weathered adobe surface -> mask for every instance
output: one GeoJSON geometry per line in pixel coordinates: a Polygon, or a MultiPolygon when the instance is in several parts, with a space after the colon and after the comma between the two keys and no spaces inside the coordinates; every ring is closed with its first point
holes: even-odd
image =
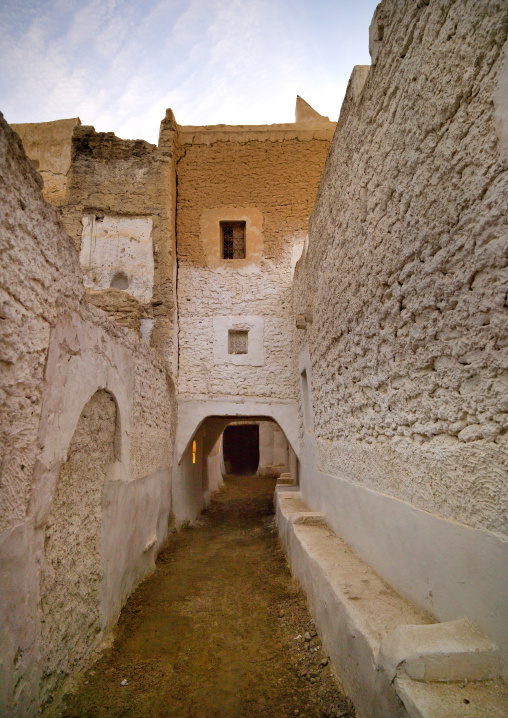
{"type": "Polygon", "coordinates": [[[164,161],[164,156],[158,152],[156,146],[141,140],[123,140],[111,133],[96,132],[92,126],[80,126],[75,128],[72,140],[72,157],[67,196],[63,210],[64,225],[74,239],[79,252],[81,241],[82,219],[83,213],[96,211],[122,215],[143,215],[160,214],[158,189],[160,163],[164,161]]]}
{"type": "MultiPolygon", "coordinates": [[[[176,303],[173,279],[175,256],[175,198],[174,163],[172,143],[168,142],[159,148],[141,140],[123,140],[110,133],[98,133],[91,127],[79,127],[74,131],[72,160],[66,206],[62,208],[64,225],[76,242],[76,248],[80,248],[83,214],[93,212],[122,216],[149,216],[152,220],[152,236],[154,260],[154,290],[152,301],[144,307],[143,316],[156,320],[151,343],[162,351],[170,368],[175,362],[176,344],[174,340],[176,303]]],[[[114,319],[122,321],[122,308],[119,316],[115,305],[111,304],[107,310],[114,319]]]]}
{"type": "Polygon", "coordinates": [[[140,331],[140,320],[144,313],[143,306],[126,292],[118,289],[111,288],[104,290],[87,290],[86,295],[87,299],[98,308],[104,311],[118,323],[131,329],[137,333],[140,331]]]}
{"type": "Polygon", "coordinates": [[[175,427],[175,391],[162,358],[130,330],[120,326],[87,302],[74,243],[61,226],[58,209],[47,204],[40,193],[41,179],[24,153],[20,140],[0,116],[0,320],[0,423],[1,475],[0,548],[3,577],[0,624],[2,651],[0,703],[6,715],[34,715],[41,700],[49,699],[65,679],[92,659],[132,588],[154,568],[154,554],[166,534],[170,506],[169,485],[175,427]],[[117,397],[101,390],[110,383],[116,387],[117,397]]]}
{"type": "Polygon", "coordinates": [[[41,698],[43,702],[55,692],[65,675],[71,674],[83,664],[90,649],[101,633],[100,590],[103,571],[101,551],[102,497],[108,468],[115,459],[115,442],[117,411],[115,400],[104,390],[94,394],[83,410],[70,445],[67,462],[62,466],[46,528],[44,569],[41,577],[42,657],[43,673],[41,685],[41,698]]]}
{"type": "MultiPolygon", "coordinates": [[[[79,321],[93,324],[131,352],[135,367],[133,405],[135,418],[131,443],[131,470],[133,479],[171,465],[171,442],[168,438],[173,430],[174,399],[170,380],[159,356],[132,332],[118,325],[86,301],[77,254],[72,242],[61,226],[58,210],[41,197],[41,179],[26,156],[19,138],[1,117],[0,131],[0,206],[0,244],[2,255],[0,266],[0,351],[1,384],[0,403],[0,442],[2,457],[0,530],[4,530],[25,520],[35,464],[41,449],[37,439],[45,384],[44,373],[52,329],[62,317],[77,315],[79,321]],[[138,421],[149,413],[150,432],[138,421]]],[[[100,356],[103,350],[98,344],[97,351],[100,356]]]]}
{"type": "Polygon", "coordinates": [[[40,195],[42,180],[25,154],[18,138],[1,116],[0,122],[0,238],[2,254],[0,269],[1,321],[1,344],[0,445],[2,453],[2,512],[0,519],[1,530],[19,523],[25,518],[35,461],[40,451],[37,442],[38,425],[41,411],[44,371],[51,327],[55,324],[60,306],[71,305],[78,306],[84,291],[80,283],[77,256],[64,232],[58,228],[58,210],[43,201],[40,195]],[[26,242],[25,237],[38,239],[26,242]]]}
{"type": "MultiPolygon", "coordinates": [[[[142,316],[155,320],[151,343],[162,351],[171,370],[176,364],[176,344],[174,340],[176,303],[173,279],[175,256],[175,201],[176,191],[172,137],[171,130],[159,148],[142,140],[123,140],[110,133],[96,132],[93,127],[80,125],[79,120],[67,120],[37,125],[18,125],[27,154],[36,162],[44,178],[44,194],[46,199],[59,207],[64,227],[73,238],[77,251],[81,248],[82,219],[85,214],[99,214],[122,217],[150,217],[152,224],[152,236],[154,255],[154,294],[151,301],[143,305],[142,316]],[[56,168],[59,172],[59,192],[53,191],[52,171],[56,168]]],[[[118,322],[132,328],[140,325],[132,318],[126,320],[126,305],[131,304],[127,296],[123,302],[116,296],[90,294],[89,298],[118,322]]],[[[171,111],[165,121],[168,130],[176,128],[171,111]]]]}
{"type": "MultiPolygon", "coordinates": [[[[290,137],[271,137],[269,128],[228,128],[196,128],[182,128],[179,137],[177,226],[179,267],[178,284],[180,364],[179,393],[205,396],[257,396],[287,399],[295,397],[295,384],[290,369],[291,344],[290,261],[294,244],[304,241],[316,189],[329,145],[329,139],[314,139],[313,130],[304,131],[293,125],[289,126],[290,137]],[[259,266],[234,269],[223,263],[217,268],[208,267],[200,236],[200,219],[204,210],[218,207],[254,208],[262,213],[263,255],[259,266]],[[227,364],[213,365],[213,315],[254,315],[264,317],[264,337],[265,365],[260,367],[227,364]]],[[[324,133],[330,136],[332,123],[325,123],[324,133]]]]}
{"type": "Polygon", "coordinates": [[[42,123],[27,123],[12,125],[13,130],[18,133],[22,140],[25,151],[41,174],[44,182],[44,196],[50,202],[59,206],[64,203],[67,189],[67,180],[71,162],[72,137],[75,127],[81,124],[79,118],[73,118],[42,123]]]}
{"type": "Polygon", "coordinates": [[[508,221],[506,213],[508,190],[507,156],[500,146],[502,127],[496,113],[496,93],[506,56],[508,9],[503,1],[474,2],[385,0],[378,6],[372,28],[378,55],[357,103],[350,86],[319,188],[311,222],[309,255],[298,264],[293,301],[297,315],[313,306],[313,322],[299,338],[301,348],[307,338],[311,356],[314,421],[320,468],[447,518],[496,531],[507,531],[508,503],[505,480],[508,466],[507,245],[508,221]]]}

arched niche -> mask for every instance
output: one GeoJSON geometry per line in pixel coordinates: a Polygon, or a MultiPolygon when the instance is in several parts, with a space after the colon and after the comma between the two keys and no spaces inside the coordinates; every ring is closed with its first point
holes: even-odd
{"type": "Polygon", "coordinates": [[[100,588],[103,577],[103,568],[101,556],[101,532],[103,492],[108,473],[116,458],[117,448],[117,404],[112,394],[103,389],[95,392],[83,408],[67,452],[67,458],[60,470],[46,524],[44,542],[44,558],[40,581],[40,594],[42,666],[41,695],[43,702],[60,687],[65,677],[79,669],[100,641],[102,630],[100,607],[100,588]]]}
{"type": "Polygon", "coordinates": [[[120,290],[127,290],[129,287],[129,279],[127,275],[122,271],[117,271],[114,275],[111,280],[110,287],[120,290]]]}

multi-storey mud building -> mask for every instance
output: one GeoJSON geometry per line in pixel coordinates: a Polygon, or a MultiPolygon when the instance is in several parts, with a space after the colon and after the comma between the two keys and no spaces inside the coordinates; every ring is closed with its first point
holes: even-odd
{"type": "Polygon", "coordinates": [[[507,422],[508,70],[506,48],[508,13],[502,1],[382,0],[370,25],[371,66],[354,68],[337,126],[297,98],[296,123],[265,126],[181,127],[168,109],[157,146],[96,132],[76,119],[29,125],[2,126],[1,400],[2,458],[0,561],[2,568],[0,701],[7,716],[30,716],[94,657],[106,640],[130,591],[150,570],[170,525],[195,519],[226,472],[243,469],[290,474],[294,485],[277,491],[277,523],[293,569],[305,589],[324,643],[361,716],[466,715],[464,705],[489,705],[490,715],[504,715],[508,653],[507,422]],[[244,468],[233,448],[239,437],[248,448],[244,468]]]}

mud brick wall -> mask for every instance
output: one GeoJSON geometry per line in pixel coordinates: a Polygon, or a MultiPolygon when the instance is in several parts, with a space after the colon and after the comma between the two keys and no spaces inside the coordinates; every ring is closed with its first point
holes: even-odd
{"type": "MultiPolygon", "coordinates": [[[[228,396],[256,396],[286,399],[295,397],[295,378],[291,374],[291,258],[294,246],[305,239],[310,214],[334,125],[325,122],[321,129],[305,131],[295,125],[284,125],[285,130],[273,131],[269,128],[181,128],[179,139],[177,225],[179,265],[178,283],[180,367],[179,390],[181,394],[213,397],[228,396]],[[200,227],[203,212],[221,207],[254,209],[261,214],[262,238],[261,256],[255,262],[239,268],[230,266],[225,261],[209,266],[200,227]],[[264,323],[264,366],[237,366],[231,363],[214,364],[214,316],[245,316],[261,317],[264,323]]],[[[223,220],[231,219],[225,209],[223,220]]]]}
{"type": "MultiPolygon", "coordinates": [[[[176,192],[172,134],[174,121],[170,112],[164,122],[166,140],[158,147],[142,140],[123,140],[111,133],[96,132],[93,127],[81,125],[78,119],[14,126],[22,138],[25,150],[40,171],[44,181],[43,191],[47,200],[59,207],[63,226],[73,239],[76,249],[80,252],[84,218],[93,215],[129,219],[149,219],[151,223],[151,242],[153,249],[153,274],[146,279],[153,288],[152,298],[131,312],[147,320],[151,335],[152,344],[161,350],[171,371],[176,368],[176,344],[175,340],[176,304],[174,281],[175,265],[175,198],[176,192]]],[[[120,295],[104,286],[93,286],[92,290],[100,290],[100,294],[90,292],[88,298],[117,321],[134,329],[139,328],[139,322],[125,319],[125,303],[120,295]]],[[[140,270],[148,273],[148,266],[140,270]]],[[[111,247],[113,256],[117,250],[111,247]]]]}
{"type": "Polygon", "coordinates": [[[310,248],[297,267],[293,309],[297,315],[312,307],[313,322],[299,332],[300,350],[309,345],[312,370],[313,417],[320,470],[403,500],[429,512],[479,528],[506,533],[508,513],[506,477],[508,466],[508,342],[507,305],[508,224],[507,49],[508,9],[505,2],[383,0],[376,11],[371,28],[372,67],[359,97],[350,85],[324,171],[310,225],[310,248]]]}
{"type": "Polygon", "coordinates": [[[0,640],[2,647],[0,714],[36,716],[39,704],[62,685],[68,674],[81,669],[91,660],[116,621],[121,607],[133,587],[155,567],[155,556],[168,531],[176,404],[174,388],[163,359],[132,331],[117,324],[86,300],[78,257],[72,238],[63,230],[58,209],[46,203],[41,193],[41,178],[26,155],[18,137],[0,116],[0,374],[0,571],[0,640]],[[54,632],[50,626],[64,627],[54,632]]]}

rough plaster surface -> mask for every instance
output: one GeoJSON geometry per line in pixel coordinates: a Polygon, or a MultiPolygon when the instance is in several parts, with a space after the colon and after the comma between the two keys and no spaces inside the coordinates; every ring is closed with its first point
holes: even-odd
{"type": "Polygon", "coordinates": [[[224,206],[205,209],[200,218],[200,239],[206,259],[207,265],[214,268],[221,266],[237,269],[244,267],[260,264],[263,254],[263,218],[261,212],[253,207],[246,207],[224,206]],[[222,258],[221,235],[220,221],[245,221],[245,245],[246,255],[244,259],[225,260],[222,258]]]}
{"type": "Polygon", "coordinates": [[[450,2],[415,3],[404,0],[386,0],[379,5],[372,25],[383,25],[382,40],[375,30],[375,67],[371,68],[359,99],[350,85],[321,181],[311,223],[308,253],[297,266],[294,296],[296,315],[313,308],[312,323],[299,333],[301,345],[307,341],[311,358],[316,457],[319,469],[370,489],[384,492],[443,517],[494,531],[507,532],[508,494],[506,490],[508,382],[507,329],[507,216],[508,174],[500,140],[499,82],[503,83],[508,14],[504,2],[450,2]]]}
{"type": "Polygon", "coordinates": [[[80,258],[85,287],[89,289],[103,290],[111,287],[115,276],[119,273],[125,274],[127,286],[124,291],[145,305],[151,300],[153,291],[153,277],[154,269],[152,235],[152,219],[148,217],[125,217],[100,215],[100,222],[95,214],[88,214],[83,217],[80,258]]]}
{"type": "Polygon", "coordinates": [[[262,475],[278,474],[288,470],[289,465],[288,456],[288,443],[284,434],[278,425],[274,422],[261,421],[259,424],[259,449],[260,455],[258,473],[262,475]]]}
{"type": "Polygon", "coordinates": [[[303,123],[285,126],[241,127],[179,128],[180,153],[177,165],[178,181],[178,204],[177,221],[179,266],[178,274],[179,330],[179,393],[182,398],[268,397],[280,400],[292,399],[295,395],[295,382],[290,370],[292,347],[290,289],[293,246],[304,239],[317,185],[328,147],[328,138],[333,124],[325,121],[318,125],[303,123]],[[232,361],[217,363],[217,334],[214,328],[221,317],[243,317],[255,317],[264,322],[263,343],[264,364],[259,366],[238,356],[232,361]],[[230,262],[219,258],[219,224],[220,220],[247,219],[247,259],[230,262]]]}
{"type": "Polygon", "coordinates": [[[115,459],[116,403],[108,392],[98,391],[84,407],[68,451],[68,458],[60,472],[46,528],[44,544],[44,563],[41,579],[42,656],[43,672],[41,695],[43,701],[53,694],[65,676],[81,666],[89,653],[96,648],[102,633],[100,610],[100,586],[104,571],[101,554],[102,496],[108,468],[115,459]]]}
{"type": "MultiPolygon", "coordinates": [[[[153,322],[152,344],[161,350],[166,360],[169,371],[173,372],[177,367],[175,273],[175,218],[176,182],[174,148],[176,126],[170,110],[161,127],[159,148],[141,140],[123,140],[110,133],[95,132],[93,127],[76,125],[66,141],[70,164],[64,192],[57,196],[45,193],[46,198],[59,207],[63,224],[80,252],[84,216],[105,216],[102,226],[110,229],[102,234],[101,261],[94,263],[98,285],[92,279],[92,272],[86,271],[86,282],[92,291],[105,291],[114,275],[116,265],[130,277],[135,289],[134,297],[144,304],[143,317],[153,322]],[[127,258],[128,268],[122,266],[127,258]],[[149,240],[147,230],[151,224],[149,240]]],[[[38,154],[51,152],[53,138],[52,122],[39,125],[22,126],[24,147],[30,157],[37,161],[38,154]]],[[[125,304],[101,297],[96,303],[118,322],[134,328],[125,317],[125,304]]],[[[85,242],[91,240],[86,231],[85,242]]]]}
{"type": "Polygon", "coordinates": [[[38,427],[41,411],[44,370],[51,326],[57,317],[59,303],[78,300],[83,293],[76,256],[71,246],[60,238],[54,241],[58,210],[40,200],[41,179],[26,156],[17,137],[2,119],[0,131],[0,238],[2,257],[0,264],[0,285],[1,319],[0,326],[1,376],[0,399],[0,445],[2,469],[0,531],[21,523],[25,519],[34,466],[39,452],[37,441],[38,427]]]}
{"type": "MultiPolygon", "coordinates": [[[[140,332],[143,320],[144,308],[137,300],[132,297],[125,291],[113,288],[102,290],[87,290],[86,294],[87,300],[95,306],[104,311],[118,323],[131,329],[136,332],[140,332]]],[[[144,321],[154,321],[149,319],[144,321]]]]}
{"type": "MultiPolygon", "coordinates": [[[[277,526],[292,569],[306,591],[310,607],[325,648],[337,673],[353,700],[359,718],[426,718],[500,717],[506,715],[507,685],[497,679],[499,675],[499,651],[495,643],[488,639],[467,619],[437,623],[392,589],[330,529],[323,514],[310,511],[298,490],[287,491],[281,486],[275,496],[277,526]]],[[[441,521],[446,530],[450,531],[451,522],[441,521]]],[[[437,518],[427,515],[428,520],[438,523],[437,518]]],[[[343,511],[355,510],[348,504],[343,511]]]]}
{"type": "Polygon", "coordinates": [[[54,204],[58,204],[64,200],[67,187],[68,175],[71,165],[72,136],[75,128],[81,124],[79,118],[68,119],[42,123],[28,123],[12,125],[13,130],[18,133],[23,143],[26,152],[43,178],[45,197],[54,204]]]}
{"type": "Polygon", "coordinates": [[[154,568],[156,554],[167,533],[170,504],[170,483],[175,424],[174,386],[167,372],[167,363],[131,331],[116,324],[86,301],[78,256],[71,238],[63,231],[57,210],[42,199],[40,177],[23,151],[18,138],[2,120],[0,128],[0,240],[2,251],[0,270],[1,315],[0,330],[1,383],[0,388],[1,462],[0,563],[2,578],[0,589],[0,685],[0,713],[7,716],[36,716],[41,698],[39,688],[42,668],[47,672],[43,682],[50,689],[59,682],[52,672],[80,669],[93,651],[97,625],[109,632],[132,588],[154,568]],[[59,570],[75,578],[72,586],[62,583],[56,575],[59,570]],[[55,646],[64,633],[69,652],[55,646]],[[70,602],[76,610],[67,611],[70,602]]]}
{"type": "Polygon", "coordinates": [[[407,714],[397,697],[391,683],[379,669],[377,663],[379,647],[383,639],[401,624],[424,625],[430,622],[429,617],[395,592],[337,536],[328,527],[321,517],[311,512],[298,491],[289,492],[280,487],[275,494],[276,521],[283,546],[287,553],[292,571],[306,592],[310,608],[326,650],[341,681],[352,698],[359,718],[407,718],[407,714]]]}
{"type": "Polygon", "coordinates": [[[249,316],[234,316],[226,317],[214,316],[213,321],[213,352],[215,365],[231,364],[237,366],[246,366],[261,367],[265,364],[264,351],[264,322],[263,317],[249,316]],[[229,331],[247,331],[247,352],[243,354],[230,354],[228,340],[229,331]]]}
{"type": "Polygon", "coordinates": [[[228,397],[221,399],[204,399],[200,398],[186,399],[180,397],[178,405],[178,416],[175,461],[180,462],[184,453],[189,447],[193,436],[204,421],[211,417],[227,417],[231,420],[249,417],[254,420],[264,417],[274,420],[282,430],[286,438],[296,454],[300,455],[300,447],[298,433],[299,428],[298,415],[298,404],[294,401],[272,401],[264,399],[252,400],[246,400],[241,397],[235,400],[228,397]]]}

